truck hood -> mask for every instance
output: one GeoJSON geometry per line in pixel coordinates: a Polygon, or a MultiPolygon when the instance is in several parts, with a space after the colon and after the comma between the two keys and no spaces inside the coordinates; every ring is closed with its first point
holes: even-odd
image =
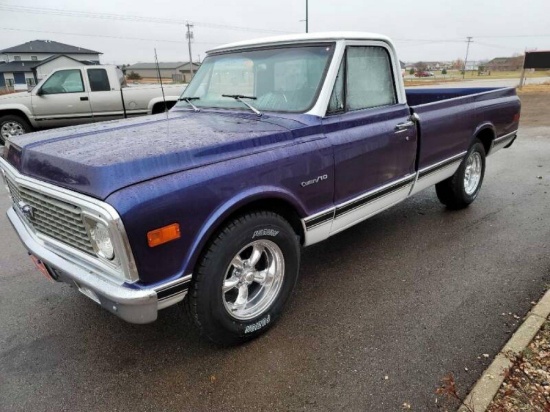
{"type": "Polygon", "coordinates": [[[26,101],[26,99],[31,99],[31,93],[27,92],[18,92],[16,93],[12,93],[0,96],[0,105],[4,104],[19,103],[26,101]]]}
{"type": "Polygon", "coordinates": [[[7,158],[23,174],[103,200],[112,193],[124,187],[157,177],[247,155],[292,143],[293,134],[291,130],[302,128],[305,124],[296,120],[265,115],[260,118],[243,114],[181,111],[173,111],[165,114],[51,130],[18,136],[12,139],[7,158]]]}

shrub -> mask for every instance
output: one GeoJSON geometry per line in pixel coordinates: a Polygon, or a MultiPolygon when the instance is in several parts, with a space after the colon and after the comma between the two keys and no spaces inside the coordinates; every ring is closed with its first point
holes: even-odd
{"type": "Polygon", "coordinates": [[[140,80],[141,78],[141,76],[133,71],[131,71],[130,74],[127,75],[127,79],[130,80],[140,80]]]}

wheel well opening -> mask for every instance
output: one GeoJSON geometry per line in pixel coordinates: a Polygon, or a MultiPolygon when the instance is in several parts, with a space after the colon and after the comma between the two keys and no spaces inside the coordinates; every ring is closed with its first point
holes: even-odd
{"type": "Polygon", "coordinates": [[[251,202],[238,209],[225,219],[224,223],[240,215],[255,211],[269,211],[278,214],[287,220],[296,234],[299,236],[301,244],[304,240],[304,231],[300,217],[294,207],[287,201],[280,199],[264,199],[251,202]]]}
{"type": "Polygon", "coordinates": [[[4,116],[11,115],[20,117],[27,122],[29,122],[29,120],[25,113],[19,110],[15,109],[8,109],[6,110],[2,110],[0,113],[0,118],[4,116]]]}
{"type": "Polygon", "coordinates": [[[481,141],[484,146],[485,151],[486,155],[489,154],[490,148],[491,150],[492,143],[495,137],[494,132],[490,129],[484,129],[478,133],[476,137],[481,141]]]}
{"type": "Polygon", "coordinates": [[[165,110],[169,110],[174,106],[176,102],[172,101],[166,101],[166,103],[162,102],[155,103],[153,106],[152,110],[152,114],[158,114],[164,112],[165,110]]]}

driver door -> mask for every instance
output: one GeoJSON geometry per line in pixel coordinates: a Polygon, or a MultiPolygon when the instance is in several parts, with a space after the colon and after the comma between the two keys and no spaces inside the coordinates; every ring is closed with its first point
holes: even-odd
{"type": "Polygon", "coordinates": [[[88,93],[86,89],[81,70],[79,69],[70,69],[66,70],[60,70],[53,73],[32,97],[32,107],[35,118],[40,127],[48,127],[65,126],[86,123],[93,121],[92,113],[88,93]]]}

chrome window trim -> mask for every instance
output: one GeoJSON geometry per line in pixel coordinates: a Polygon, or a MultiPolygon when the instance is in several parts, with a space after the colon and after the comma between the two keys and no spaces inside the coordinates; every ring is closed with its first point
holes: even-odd
{"type": "Polygon", "coordinates": [[[407,104],[404,86],[399,64],[396,60],[397,55],[395,49],[389,40],[381,39],[362,40],[358,39],[341,39],[336,41],[336,44],[331,65],[328,70],[320,93],[316,103],[306,114],[314,115],[323,118],[327,116],[330,99],[342,60],[345,55],[345,51],[347,47],[359,46],[368,47],[383,47],[388,53],[392,70],[393,80],[397,101],[392,105],[407,104]]]}
{"type": "Polygon", "coordinates": [[[108,226],[115,250],[116,261],[109,261],[96,256],[89,255],[75,248],[36,231],[29,226],[18,210],[14,207],[19,217],[36,240],[44,246],[67,258],[72,258],[85,266],[95,268],[97,272],[110,280],[115,280],[121,283],[133,283],[139,280],[137,268],[124,226],[118,213],[111,205],[88,196],[20,174],[17,170],[4,159],[0,157],[0,167],[9,179],[13,180],[18,185],[25,186],[44,194],[75,205],[81,208],[83,216],[88,216],[108,222],[108,226]]]}

